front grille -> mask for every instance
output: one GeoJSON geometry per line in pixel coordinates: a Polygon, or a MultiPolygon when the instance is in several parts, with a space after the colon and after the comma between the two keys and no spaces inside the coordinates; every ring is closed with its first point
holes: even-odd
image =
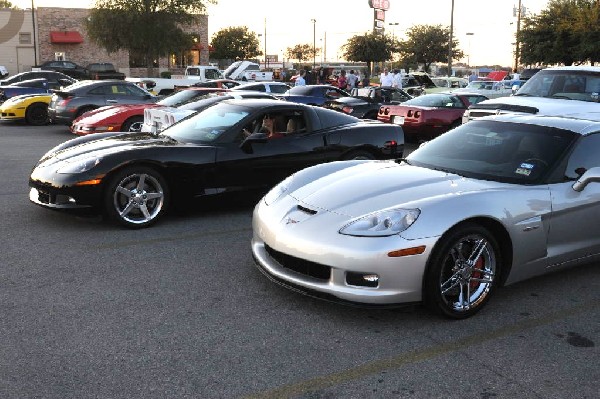
{"type": "Polygon", "coordinates": [[[321,280],[328,281],[331,275],[331,268],[327,266],[297,258],[277,251],[265,244],[265,248],[268,254],[283,267],[292,271],[321,280]]]}
{"type": "Polygon", "coordinates": [[[51,199],[50,194],[42,191],[38,190],[38,200],[42,203],[46,204],[50,204],[51,203],[51,199]]]}

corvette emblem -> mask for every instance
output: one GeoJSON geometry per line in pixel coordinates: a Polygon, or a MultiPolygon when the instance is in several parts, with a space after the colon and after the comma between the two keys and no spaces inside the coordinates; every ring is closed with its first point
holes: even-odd
{"type": "Polygon", "coordinates": [[[298,223],[298,220],[294,220],[294,219],[288,217],[286,220],[286,225],[290,224],[294,224],[298,223]]]}

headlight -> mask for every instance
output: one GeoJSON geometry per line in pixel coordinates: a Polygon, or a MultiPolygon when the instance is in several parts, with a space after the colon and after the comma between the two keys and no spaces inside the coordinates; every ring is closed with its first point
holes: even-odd
{"type": "Polygon", "coordinates": [[[414,223],[420,214],[420,210],[416,209],[389,209],[383,211],[372,213],[357,219],[351,222],[342,228],[338,233],[354,236],[367,236],[371,237],[390,236],[404,231],[414,223]]]}
{"type": "Polygon", "coordinates": [[[75,174],[85,172],[91,169],[100,163],[101,158],[93,158],[91,159],[87,159],[77,160],[70,162],[66,161],[62,161],[61,164],[57,170],[57,173],[64,174],[75,174]]]}
{"type": "Polygon", "coordinates": [[[289,187],[294,175],[291,175],[270,190],[264,197],[264,201],[267,206],[271,205],[284,195],[288,191],[289,187]]]}

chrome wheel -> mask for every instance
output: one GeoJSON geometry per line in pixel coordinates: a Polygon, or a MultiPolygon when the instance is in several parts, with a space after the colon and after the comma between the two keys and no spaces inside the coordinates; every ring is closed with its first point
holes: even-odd
{"type": "Polygon", "coordinates": [[[126,169],[114,177],[107,193],[106,202],[108,214],[120,223],[128,227],[138,228],[147,226],[155,222],[163,213],[166,208],[168,197],[168,193],[166,185],[162,176],[152,169],[143,167],[126,169]]]}
{"type": "Polygon", "coordinates": [[[490,244],[485,238],[478,235],[473,235],[462,239],[452,247],[444,261],[439,286],[441,296],[447,306],[458,312],[464,312],[476,307],[484,301],[490,292],[495,277],[496,263],[495,253],[490,244]]]}
{"type": "Polygon", "coordinates": [[[427,305],[434,310],[452,318],[461,319],[473,315],[485,305],[491,296],[496,286],[502,262],[500,248],[494,236],[486,229],[481,226],[472,224],[466,224],[447,232],[436,246],[428,262],[424,283],[424,300],[427,305]]]}

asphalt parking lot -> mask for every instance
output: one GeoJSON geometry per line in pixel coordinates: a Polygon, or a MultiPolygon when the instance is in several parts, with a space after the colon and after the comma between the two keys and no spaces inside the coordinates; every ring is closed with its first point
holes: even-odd
{"type": "Polygon", "coordinates": [[[349,307],[309,298],[274,285],[255,268],[250,251],[252,200],[207,202],[183,214],[171,215],[152,228],[136,231],[128,230],[96,218],[82,218],[46,210],[29,203],[27,178],[35,162],[51,147],[73,137],[64,126],[33,127],[15,124],[0,124],[0,214],[3,244],[0,271],[0,398],[597,398],[600,391],[600,268],[595,264],[542,277],[500,289],[486,308],[472,319],[453,322],[433,315],[418,305],[397,309],[366,309],[349,307]]]}

